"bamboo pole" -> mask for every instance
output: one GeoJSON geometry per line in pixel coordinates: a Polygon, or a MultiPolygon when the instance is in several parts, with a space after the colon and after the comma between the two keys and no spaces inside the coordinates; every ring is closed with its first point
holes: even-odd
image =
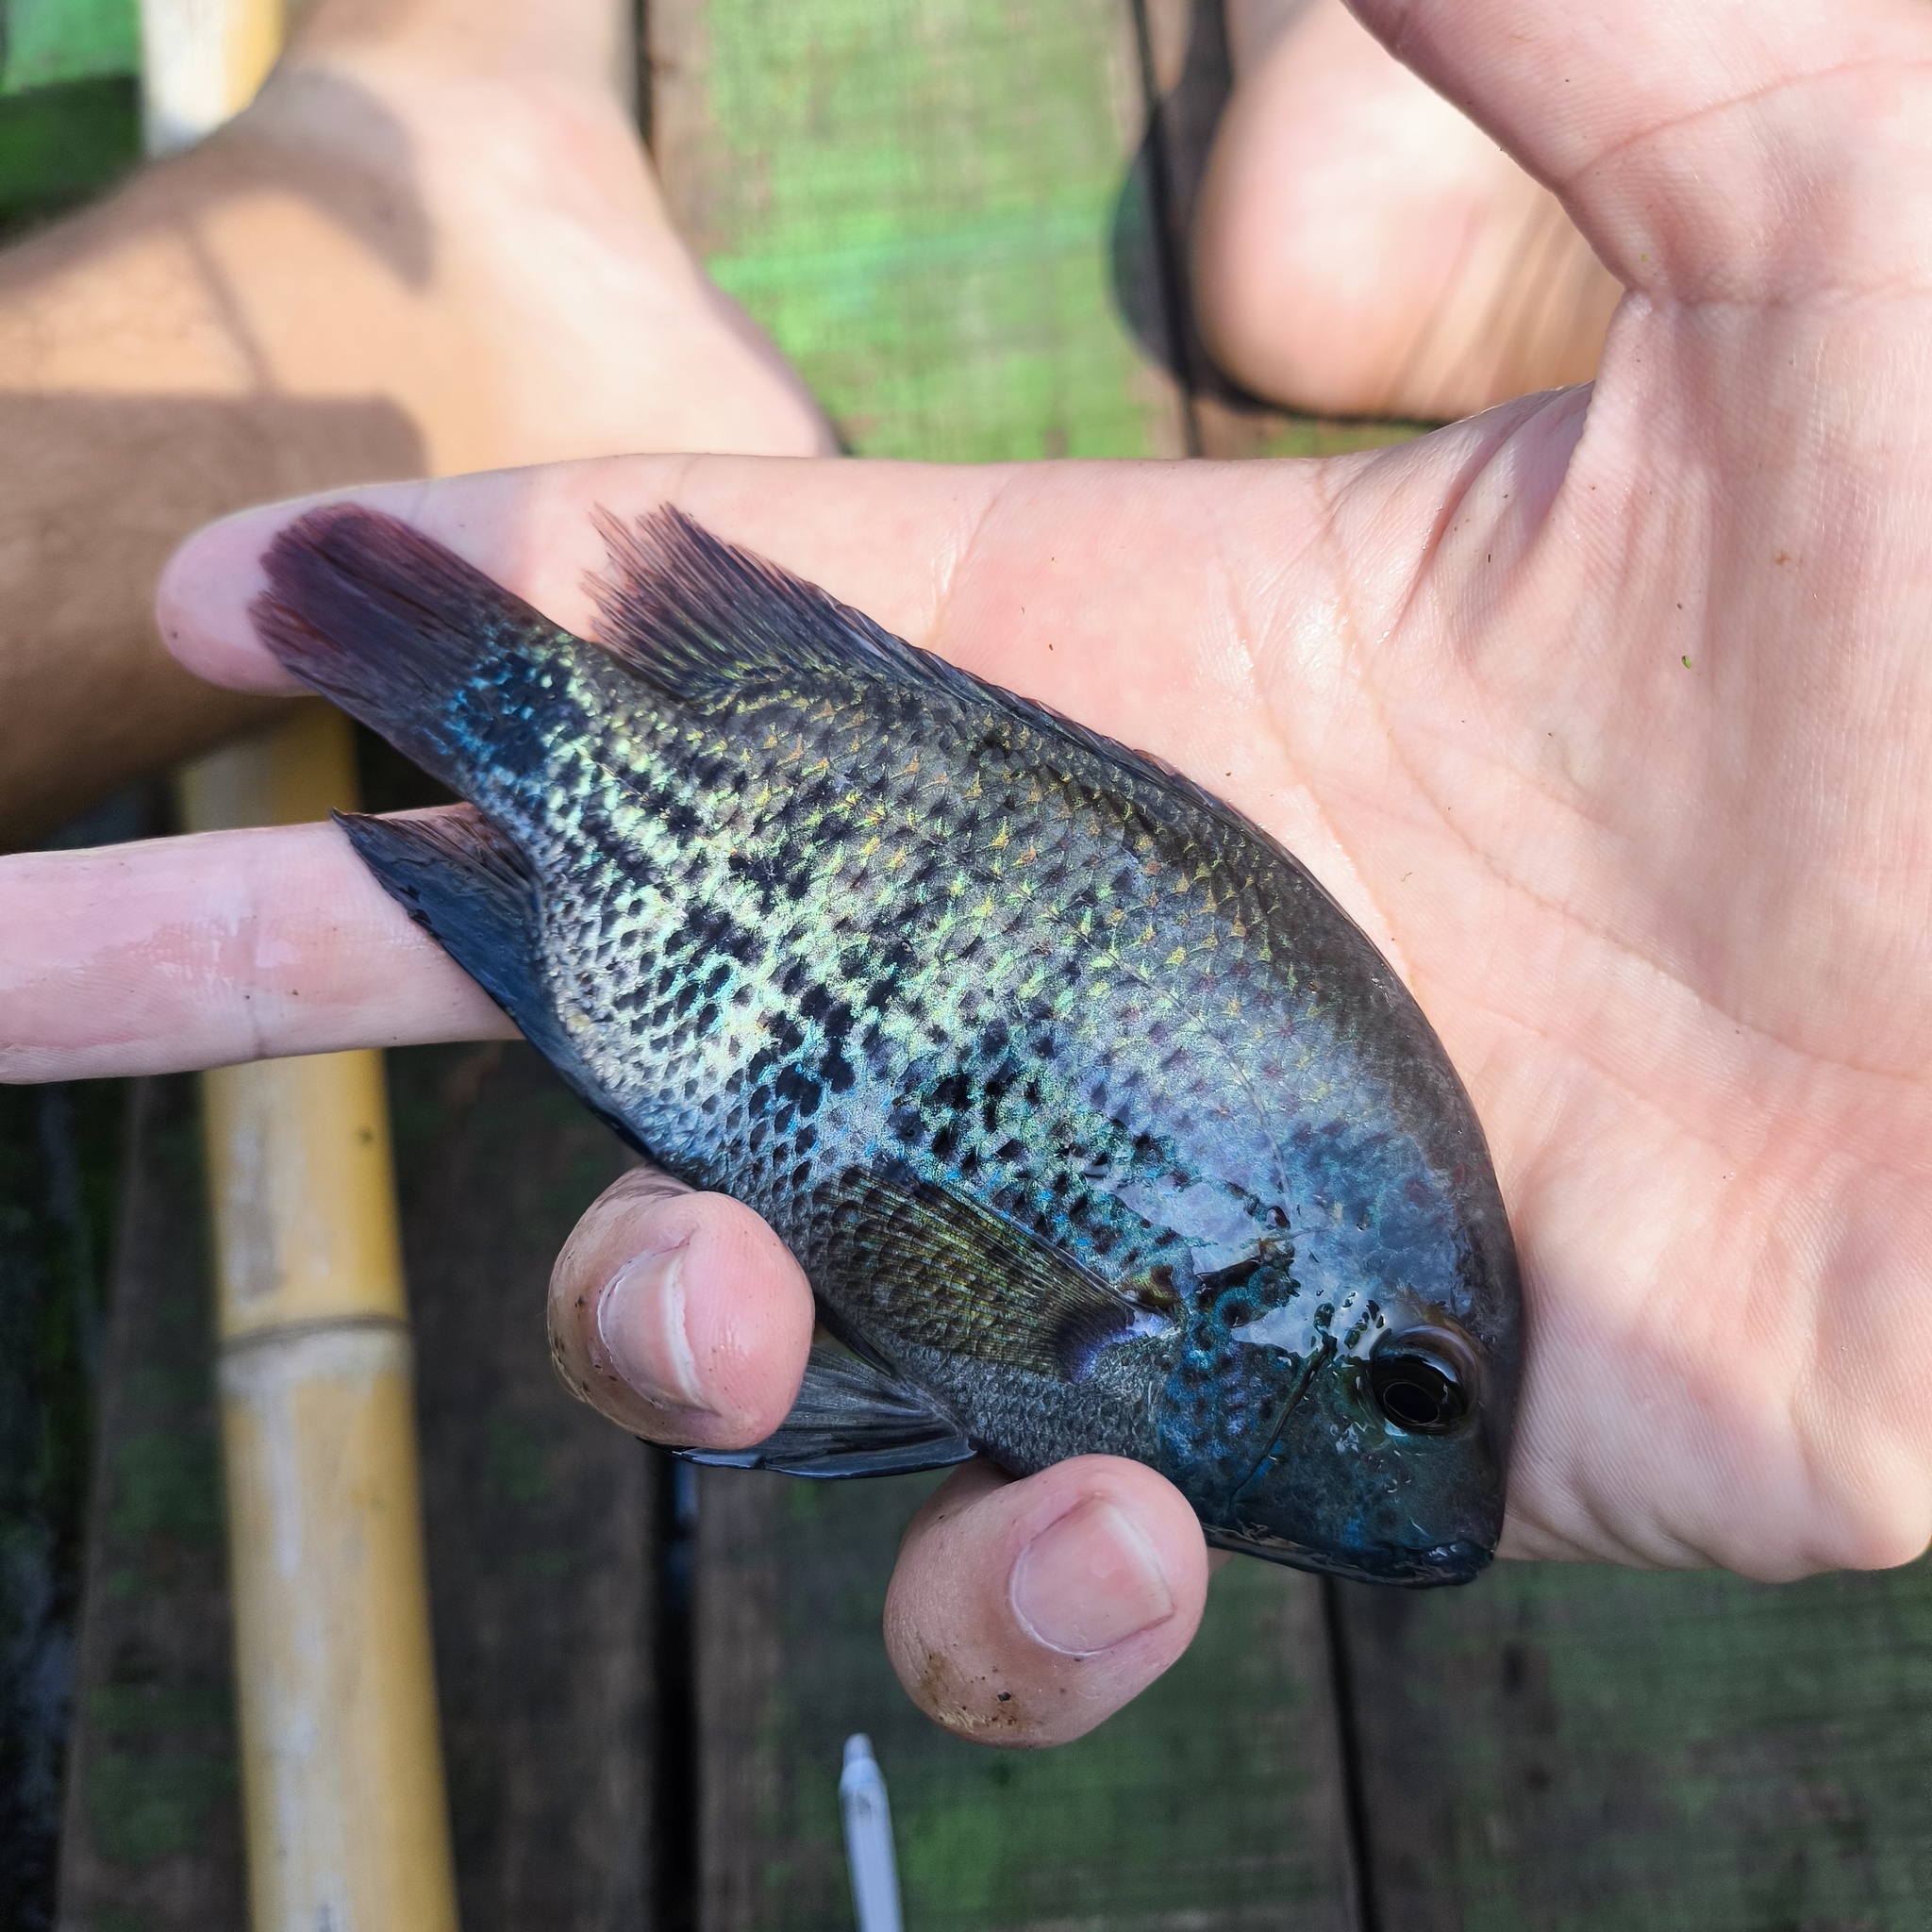
{"type": "MultiPolygon", "coordinates": [[[[360,1051],[215,1070],[203,1076],[204,1119],[217,1256],[217,1328],[251,1919],[256,1932],[455,1932],[457,1920],[438,1729],[418,1486],[409,1348],[380,1055],[360,1051]]],[[[202,760],[184,774],[179,791],[191,828],[308,821],[355,799],[349,732],[339,713],[308,705],[287,726],[202,760]]]]}
{"type": "MultiPolygon", "coordinates": [[[[456,1932],[455,1886],[438,1730],[413,1415],[411,1362],[380,1056],[366,1051],[220,1069],[203,1076],[204,1119],[217,1263],[217,1328],[250,1909],[256,1932],[456,1932]]],[[[282,0],[142,0],[145,125],[151,151],[169,151],[197,138],[252,96],[281,42],[282,0]]],[[[304,704],[284,726],[188,767],[177,788],[192,830],[310,821],[357,803],[350,729],[338,712],[304,704]]]]}

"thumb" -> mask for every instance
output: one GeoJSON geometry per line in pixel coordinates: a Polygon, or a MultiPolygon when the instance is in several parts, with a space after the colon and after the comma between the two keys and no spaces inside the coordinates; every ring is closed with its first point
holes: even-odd
{"type": "Polygon", "coordinates": [[[1364,22],[1407,65],[1493,135],[1525,168],[1555,189],[1604,262],[1628,286],[1684,301],[1765,302],[1838,285],[1880,261],[1895,275],[1907,257],[1932,267],[1932,121],[1919,67],[1932,56],[1932,11],[1911,0],[1350,0],[1364,22]]]}

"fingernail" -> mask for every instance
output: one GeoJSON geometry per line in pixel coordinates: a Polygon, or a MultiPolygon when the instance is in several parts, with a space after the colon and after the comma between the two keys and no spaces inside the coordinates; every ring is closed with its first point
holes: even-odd
{"type": "Polygon", "coordinates": [[[1109,1502],[1094,1497],[1058,1518],[1024,1549],[1014,1568],[1010,1589],[1011,1608],[1024,1629],[1044,1646],[1071,1657],[1091,1657],[1166,1620],[1174,1611],[1173,1598],[1154,1546],[1128,1517],[1109,1502]]]}
{"type": "Polygon", "coordinates": [[[681,1245],[666,1252],[635,1258],[610,1279],[599,1298],[596,1320],[599,1338],[611,1368],[637,1394],[653,1403],[699,1409],[708,1409],[686,1326],[686,1299],[682,1276],[686,1249],[681,1245]]]}

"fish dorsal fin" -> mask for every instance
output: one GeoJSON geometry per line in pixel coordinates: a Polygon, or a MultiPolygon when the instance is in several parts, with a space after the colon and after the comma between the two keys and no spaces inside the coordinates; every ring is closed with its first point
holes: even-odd
{"type": "Polygon", "coordinates": [[[540,980],[541,908],[536,878],[516,844],[473,807],[463,806],[417,816],[382,817],[337,812],[333,818],[380,884],[495,1001],[591,1110],[640,1151],[646,1151],[624,1123],[557,1018],[550,996],[540,980]]]}
{"type": "Polygon", "coordinates": [[[1168,1307],[1152,1295],[1141,1297],[1107,1283],[1043,1239],[957,1190],[895,1170],[853,1168],[815,1194],[812,1239],[814,1285],[868,1343],[890,1352],[894,1342],[1019,1368],[1052,1379],[1080,1380],[1102,1349],[1165,1317],[1168,1307]]]}
{"type": "Polygon", "coordinates": [[[600,508],[592,518],[610,553],[607,571],[586,581],[600,614],[600,643],[636,675],[674,700],[697,703],[734,688],[777,684],[808,687],[872,675],[920,683],[951,667],[908,644],[821,590],[756,555],[723,541],[668,505],[627,525],[600,508]]]}
{"type": "Polygon", "coordinates": [[[600,613],[600,644],[652,688],[678,702],[701,704],[735,688],[756,685],[801,690],[875,677],[924,692],[928,702],[969,710],[1028,736],[1032,759],[1166,823],[1208,820],[1226,831],[1257,841],[1321,892],[1319,885],[1267,832],[1165,761],[1119,742],[1050,708],[989,683],[891,634],[867,616],[758,555],[723,541],[676,508],[665,505],[628,525],[601,508],[592,517],[610,552],[607,570],[586,580],[600,613]]]}
{"type": "Polygon", "coordinates": [[[957,1424],[917,1389],[823,1333],[814,1342],[798,1396],[781,1426],[761,1442],[739,1451],[683,1451],[688,1459],[710,1466],[763,1469],[813,1477],[888,1474],[945,1466],[968,1458],[974,1450],[957,1424]]]}

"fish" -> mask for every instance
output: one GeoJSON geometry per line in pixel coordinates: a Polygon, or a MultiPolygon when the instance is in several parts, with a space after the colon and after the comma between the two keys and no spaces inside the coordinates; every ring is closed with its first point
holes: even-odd
{"type": "Polygon", "coordinates": [[[608,563],[590,577],[597,636],[574,636],[421,531],[371,507],[314,508],[271,540],[251,622],[275,658],[466,800],[440,816],[338,816],[375,877],[505,1010],[584,1103],[663,1170],[751,1205],[790,1246],[813,1288],[818,1324],[799,1395],[778,1429],[743,1452],[682,1451],[699,1461],[833,1478],[937,1468],[980,1454],[1017,1476],[1085,1452],[1138,1458],[1179,1488],[1213,1545],[1337,1575],[1411,1587],[1468,1581],[1490,1561],[1500,1531],[1524,1329],[1517,1253],[1481,1125],[1449,1058],[1403,980],[1312,874],[1263,829],[1172,767],[962,671],[667,506],[629,522],[595,511],[608,563]]]}

